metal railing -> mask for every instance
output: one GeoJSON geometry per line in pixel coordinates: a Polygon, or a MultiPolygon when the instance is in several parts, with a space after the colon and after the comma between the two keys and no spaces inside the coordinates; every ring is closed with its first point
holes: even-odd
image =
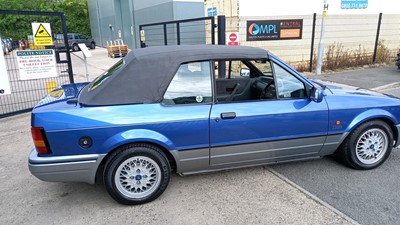
{"type": "Polygon", "coordinates": [[[74,82],[71,59],[70,52],[66,50],[60,50],[54,49],[54,46],[37,46],[34,48],[28,44],[29,35],[32,36],[31,22],[51,22],[53,34],[57,32],[63,33],[66,49],[68,49],[67,32],[65,17],[64,12],[47,12],[31,11],[9,10],[0,10],[0,17],[8,17],[12,16],[17,17],[16,24],[11,23],[1,29],[2,35],[9,35],[8,37],[4,36],[1,38],[13,38],[20,44],[14,48],[4,56],[6,68],[11,94],[0,93],[0,118],[6,117],[25,112],[29,112],[43,96],[58,86],[65,84],[74,82]],[[30,51],[30,48],[40,51],[51,49],[55,52],[54,59],[56,75],[50,78],[40,78],[36,79],[32,77],[28,79],[22,78],[21,69],[18,60],[17,51],[30,51]],[[21,28],[19,32],[13,31],[16,27],[21,28]],[[23,34],[21,34],[21,29],[23,34]]]}
{"type": "Polygon", "coordinates": [[[197,44],[204,44],[208,42],[206,32],[207,34],[207,28],[211,34],[210,40],[209,41],[213,44],[215,44],[215,21],[214,17],[200,17],[202,18],[197,18],[181,20],[168,21],[164,22],[154,23],[139,25],[140,34],[139,38],[140,38],[141,47],[165,45],[197,44]]]}

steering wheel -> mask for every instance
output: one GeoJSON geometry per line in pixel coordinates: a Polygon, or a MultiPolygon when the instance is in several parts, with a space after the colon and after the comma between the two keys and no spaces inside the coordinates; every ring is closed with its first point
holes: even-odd
{"type": "Polygon", "coordinates": [[[275,87],[274,80],[273,80],[269,82],[262,91],[260,95],[260,99],[271,99],[275,98],[276,94],[275,95],[276,90],[275,92],[275,87]],[[271,90],[268,89],[272,88],[271,89],[271,90]]]}

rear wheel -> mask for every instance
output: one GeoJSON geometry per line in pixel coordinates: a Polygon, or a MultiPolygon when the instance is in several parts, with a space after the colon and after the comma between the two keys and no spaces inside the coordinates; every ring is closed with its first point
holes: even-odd
{"type": "Polygon", "coordinates": [[[77,44],[73,44],[72,46],[72,50],[75,52],[80,50],[79,46],[77,44]]]}
{"type": "Polygon", "coordinates": [[[108,192],[117,202],[128,205],[134,205],[146,203],[152,201],[161,195],[167,187],[169,183],[171,170],[166,156],[157,148],[153,146],[145,144],[136,144],[123,147],[112,156],[111,157],[105,168],[104,177],[105,186],[108,192]]]}
{"type": "Polygon", "coordinates": [[[393,135],[390,127],[385,122],[378,120],[375,120],[364,123],[351,132],[339,149],[336,154],[344,163],[353,168],[363,170],[372,169],[378,167],[387,159],[391,152],[393,143],[393,135]]]}

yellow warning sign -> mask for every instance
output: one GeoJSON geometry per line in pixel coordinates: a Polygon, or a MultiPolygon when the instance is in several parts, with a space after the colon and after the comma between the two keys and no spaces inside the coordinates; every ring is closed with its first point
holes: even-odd
{"type": "Polygon", "coordinates": [[[40,24],[37,30],[35,35],[33,36],[36,37],[51,37],[51,36],[44,26],[42,25],[44,24],[40,24]]]}
{"type": "Polygon", "coordinates": [[[34,45],[44,46],[47,45],[53,45],[53,42],[51,32],[50,23],[32,23],[32,29],[34,36],[34,45]]]}

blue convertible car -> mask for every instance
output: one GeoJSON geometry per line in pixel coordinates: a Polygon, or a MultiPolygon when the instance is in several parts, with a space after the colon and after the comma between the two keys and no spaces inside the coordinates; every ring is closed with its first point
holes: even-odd
{"type": "Polygon", "coordinates": [[[32,174],[43,181],[95,183],[96,177],[102,176],[107,190],[116,201],[125,204],[139,204],[151,201],[161,195],[168,185],[171,173],[188,174],[315,158],[333,154],[345,164],[356,169],[372,169],[382,164],[389,156],[393,147],[399,144],[400,100],[371,91],[354,88],[347,89],[336,86],[331,86],[307,79],[269,52],[263,49],[240,46],[173,46],[153,47],[134,50],[91,83],[65,85],[46,95],[32,111],[32,134],[35,146],[29,156],[29,168],[32,174]]]}

